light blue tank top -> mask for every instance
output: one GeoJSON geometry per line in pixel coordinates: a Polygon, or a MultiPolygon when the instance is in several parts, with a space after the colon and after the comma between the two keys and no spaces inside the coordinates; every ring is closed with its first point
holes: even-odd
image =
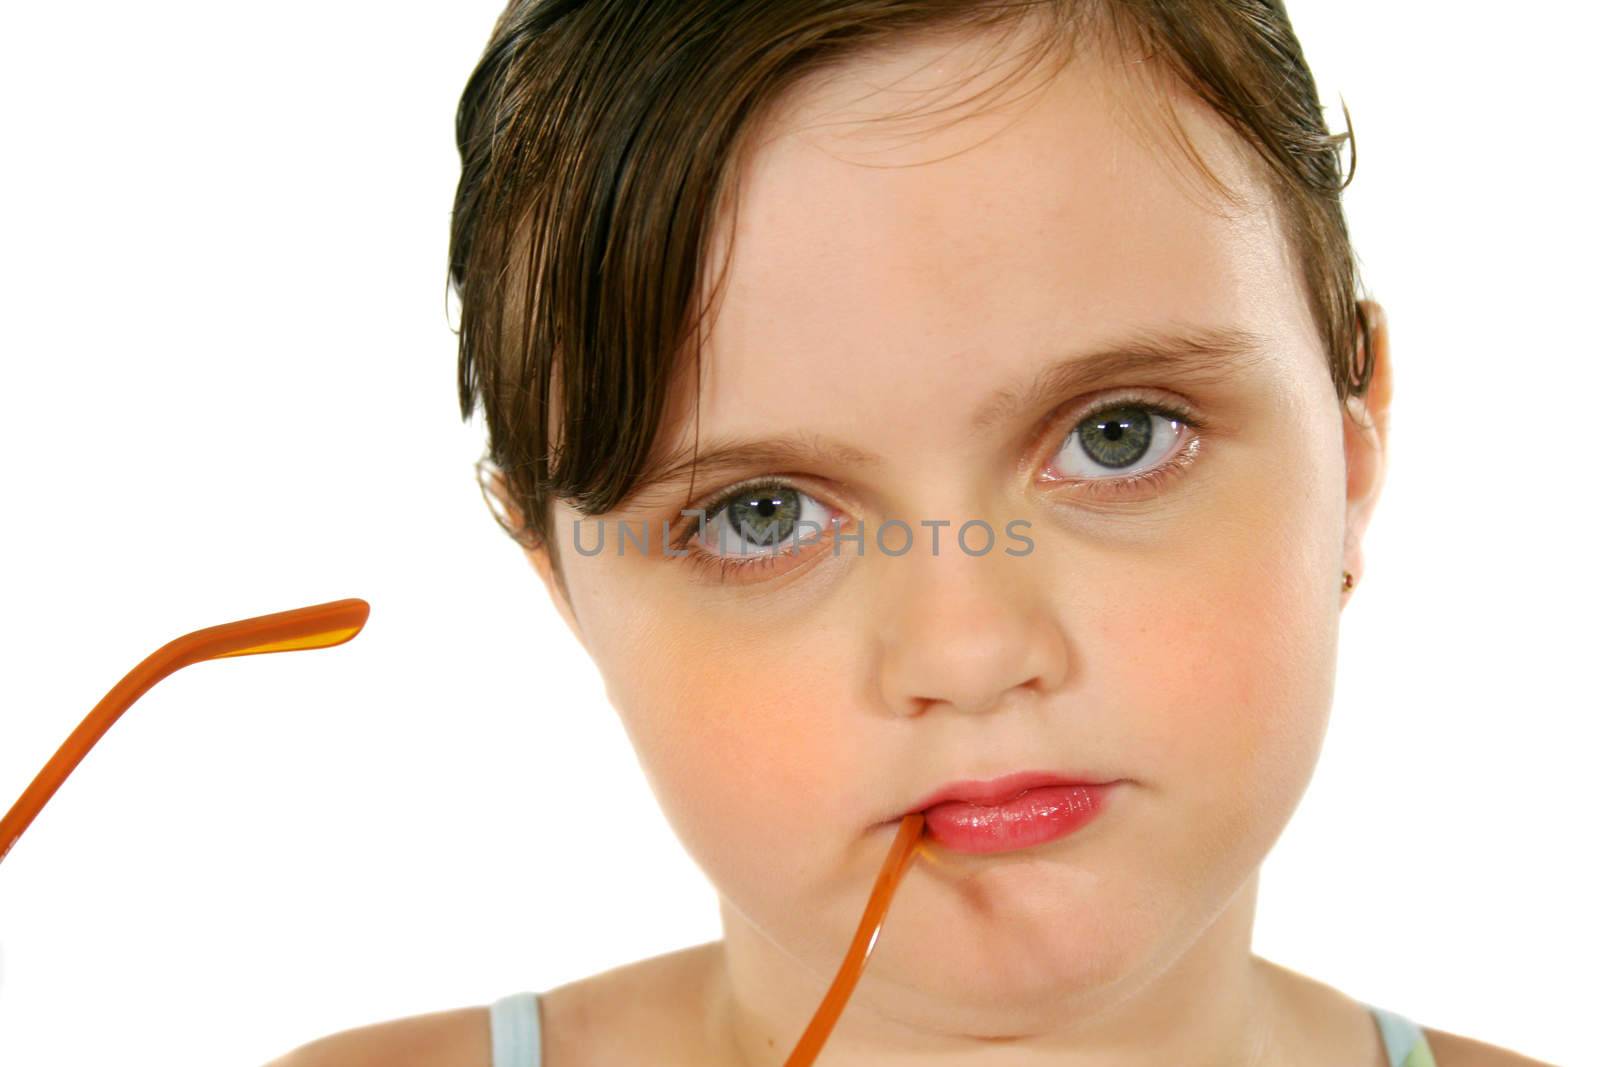
{"type": "MultiPolygon", "coordinates": [[[[538,997],[536,992],[516,992],[494,1001],[490,1008],[492,1067],[542,1067],[541,1026],[538,997]]],[[[1407,1017],[1367,1004],[1366,1006],[1374,1018],[1386,1051],[1389,1067],[1437,1067],[1421,1027],[1407,1017]]]]}

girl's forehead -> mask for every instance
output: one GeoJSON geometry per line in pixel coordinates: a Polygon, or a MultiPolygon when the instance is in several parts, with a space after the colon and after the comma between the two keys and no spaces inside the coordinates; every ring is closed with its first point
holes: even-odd
{"type": "MultiPolygon", "coordinates": [[[[744,436],[772,429],[773,411],[788,411],[799,426],[827,420],[846,439],[894,397],[938,413],[975,379],[1021,378],[1044,352],[1090,350],[1111,337],[1178,326],[1270,332],[1283,316],[1310,330],[1310,320],[1277,216],[1247,146],[1205,105],[1174,92],[1170,112],[1215,175],[1244,199],[1228,205],[1210,189],[1172,136],[1162,136],[1154,82],[1116,68],[1116,59],[1085,52],[1061,67],[1007,80],[1004,63],[988,81],[970,81],[966,64],[941,60],[949,44],[893,53],[881,70],[868,58],[786,101],[753,142],[739,173],[732,226],[710,241],[707,278],[727,275],[701,337],[699,429],[744,436]],[[952,81],[973,104],[953,107],[952,81]]],[[[675,413],[694,421],[686,380],[675,413]]]]}
{"type": "MultiPolygon", "coordinates": [[[[995,168],[1016,168],[1022,173],[1053,165],[1063,178],[1101,176],[1150,179],[1127,197],[1150,193],[1153,183],[1199,194],[1204,209],[1223,209],[1216,189],[1206,189],[1194,152],[1228,189],[1263,207],[1270,202],[1262,161],[1229,126],[1160,59],[1123,53],[1086,28],[1064,44],[973,34],[882,48],[828,67],[793,85],[745,135],[744,161],[737,166],[742,183],[764,175],[769,183],[810,184],[820,178],[829,192],[874,179],[890,196],[975,176],[993,178],[995,168]],[[993,151],[982,151],[991,138],[999,141],[993,151]]],[[[747,192],[738,199],[747,204],[756,198],[747,192]]]]}

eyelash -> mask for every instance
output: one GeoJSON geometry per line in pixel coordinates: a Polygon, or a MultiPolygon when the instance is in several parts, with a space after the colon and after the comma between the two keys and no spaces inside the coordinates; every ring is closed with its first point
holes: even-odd
{"type": "MultiPolygon", "coordinates": [[[[718,582],[727,582],[732,575],[743,578],[775,565],[779,552],[764,553],[748,557],[719,556],[690,546],[699,527],[692,522],[671,544],[674,549],[688,551],[688,555],[679,557],[701,572],[715,570],[718,582]]],[[[1126,478],[1087,479],[1081,483],[1094,487],[1087,492],[1094,498],[1119,496],[1132,488],[1153,488],[1163,486],[1193,462],[1192,439],[1158,467],[1126,478]]],[[[1131,408],[1183,424],[1189,431],[1203,431],[1208,427],[1189,406],[1178,402],[1159,403],[1131,397],[1114,397],[1097,403],[1076,418],[1069,433],[1061,438],[1062,445],[1081,424],[1111,411],[1131,408]]],[[[765,476],[729,487],[703,506],[703,518],[708,522],[739,497],[756,491],[795,488],[790,483],[773,476],[765,476]]],[[[1048,430],[1059,428],[1059,420],[1048,423],[1048,430]]],[[[1058,478],[1057,483],[1072,479],[1058,478]]]]}

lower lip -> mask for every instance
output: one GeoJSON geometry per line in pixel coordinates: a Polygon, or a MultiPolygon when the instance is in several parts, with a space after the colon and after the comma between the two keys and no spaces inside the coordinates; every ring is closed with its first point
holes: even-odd
{"type": "Polygon", "coordinates": [[[1115,783],[1035,787],[1004,803],[992,806],[952,800],[925,810],[925,836],[954,851],[979,854],[1011,851],[1031,847],[1064,837],[1090,822],[1101,811],[1107,792],[1115,783]]]}

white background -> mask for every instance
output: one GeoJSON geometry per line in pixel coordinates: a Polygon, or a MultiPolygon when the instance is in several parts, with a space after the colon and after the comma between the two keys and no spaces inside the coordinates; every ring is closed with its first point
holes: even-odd
{"type": "MultiPolygon", "coordinates": [[[[0,1063],[32,1067],[99,1063],[256,1066],[311,1038],[355,1025],[536,990],[719,936],[714,894],[662,818],[594,670],[482,503],[470,466],[484,444],[481,417],[463,426],[456,405],[455,302],[446,303],[446,240],[456,178],[453,109],[499,8],[496,2],[81,3],[8,5],[0,45],[0,458],[6,517],[0,539],[0,804],[8,806],[93,704],[137,661],[171,638],[206,625],[357,595],[373,606],[366,632],[338,649],[202,663],[164,680],[106,734],[0,866],[0,1063]]],[[[1315,781],[1263,873],[1257,952],[1413,1019],[1565,1064],[1600,1062],[1593,1031],[1595,646],[1596,351],[1591,79],[1595,17],[1583,3],[1539,7],[1295,1],[1291,8],[1337,128],[1341,92],[1354,117],[1360,159],[1347,210],[1369,287],[1389,307],[1396,373],[1390,478],[1369,538],[1370,568],[1345,612],[1334,720],[1315,781]]]]}

